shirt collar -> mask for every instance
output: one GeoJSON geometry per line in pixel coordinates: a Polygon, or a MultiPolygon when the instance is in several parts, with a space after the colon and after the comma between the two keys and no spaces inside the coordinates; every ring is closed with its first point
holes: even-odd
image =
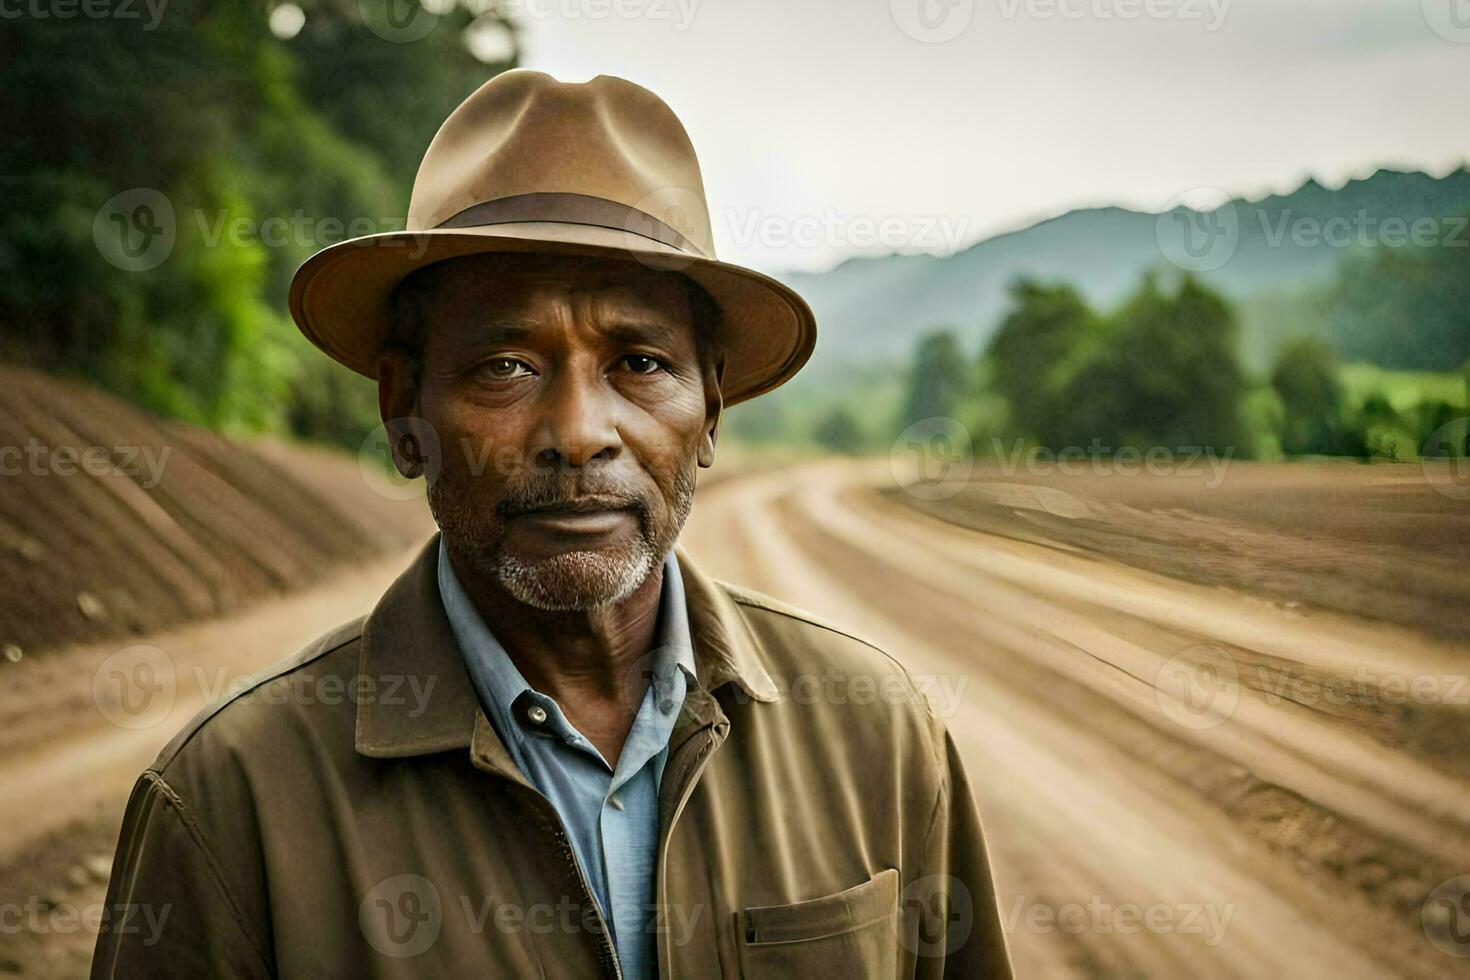
{"type": "MultiPolygon", "coordinates": [[[[519,732],[521,727],[513,723],[514,703],[527,691],[535,692],[480,615],[457,578],[441,538],[438,549],[437,574],[440,597],[452,631],[486,710],[500,732],[519,732]]],[[[665,557],[654,646],[633,669],[648,671],[657,697],[682,696],[683,686],[676,686],[671,671],[681,668],[692,682],[697,676],[681,570],[672,549],[665,557]]]]}
{"type": "MultiPolygon", "coordinates": [[[[515,775],[515,769],[480,706],[442,603],[437,574],[439,536],[435,534],[415,559],[386,592],[362,625],[358,685],[363,694],[358,701],[355,745],[360,754],[380,758],[397,758],[470,747],[478,763],[515,775]],[[402,690],[424,690],[422,702],[402,696],[402,690]]],[[[690,688],[690,699],[712,712],[710,694],[733,682],[743,697],[760,703],[778,700],[778,692],[765,667],[759,640],[742,617],[725,586],[704,574],[687,555],[676,549],[699,683],[690,688]]]]}

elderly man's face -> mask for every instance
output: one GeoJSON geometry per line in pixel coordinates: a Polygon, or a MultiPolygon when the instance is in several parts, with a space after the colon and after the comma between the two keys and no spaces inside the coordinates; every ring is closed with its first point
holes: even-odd
{"type": "Polygon", "coordinates": [[[673,544],[692,504],[696,465],[710,465],[721,407],[717,365],[701,363],[695,335],[695,317],[685,280],[631,263],[494,255],[457,258],[434,269],[420,377],[416,386],[403,358],[387,355],[380,363],[380,395],[385,416],[412,415],[433,429],[443,458],[429,462],[429,503],[452,553],[494,579],[519,600],[545,609],[584,609],[620,600],[633,593],[673,544]]]}

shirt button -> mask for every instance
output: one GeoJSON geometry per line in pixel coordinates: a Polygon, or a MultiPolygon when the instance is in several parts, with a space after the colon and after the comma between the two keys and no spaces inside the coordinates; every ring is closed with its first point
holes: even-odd
{"type": "Polygon", "coordinates": [[[545,709],[538,705],[533,705],[527,709],[527,715],[530,721],[534,724],[540,725],[547,721],[548,715],[545,709]]]}

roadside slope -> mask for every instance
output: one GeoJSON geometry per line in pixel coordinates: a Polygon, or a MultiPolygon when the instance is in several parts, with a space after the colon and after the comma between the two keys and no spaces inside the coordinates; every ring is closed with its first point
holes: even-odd
{"type": "Polygon", "coordinates": [[[321,578],[336,566],[399,550],[432,530],[422,500],[396,501],[381,497],[362,479],[354,459],[344,454],[272,443],[232,441],[216,433],[156,417],[82,383],[0,365],[0,647],[27,655],[68,645],[150,633],[181,623],[231,612],[262,596],[291,591],[321,578]]]}

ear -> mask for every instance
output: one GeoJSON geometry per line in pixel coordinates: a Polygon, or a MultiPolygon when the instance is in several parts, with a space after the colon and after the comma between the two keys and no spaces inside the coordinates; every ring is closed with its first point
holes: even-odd
{"type": "Polygon", "coordinates": [[[720,352],[704,369],[704,386],[706,415],[697,454],[698,465],[706,469],[714,464],[715,447],[723,409],[722,387],[725,370],[725,356],[720,352]]]}
{"type": "Polygon", "coordinates": [[[379,354],[377,365],[379,407],[396,469],[403,477],[413,479],[425,473],[424,442],[418,430],[423,420],[418,417],[418,390],[413,367],[406,353],[392,348],[379,354]]]}

